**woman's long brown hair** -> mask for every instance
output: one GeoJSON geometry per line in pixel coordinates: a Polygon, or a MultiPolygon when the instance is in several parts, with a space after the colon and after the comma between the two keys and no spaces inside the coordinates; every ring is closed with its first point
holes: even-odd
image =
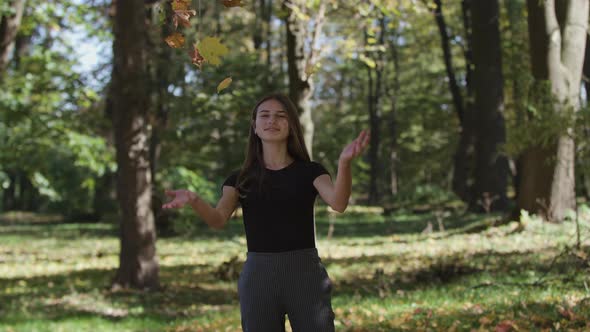
{"type": "Polygon", "coordinates": [[[263,186],[264,177],[266,169],[263,157],[263,147],[261,139],[255,134],[254,125],[259,106],[264,102],[270,100],[275,100],[281,103],[286,110],[289,129],[289,134],[287,140],[287,153],[297,161],[310,161],[310,157],[303,138],[302,129],[296,106],[293,103],[287,96],[279,93],[274,93],[261,98],[254,107],[251,113],[251,121],[245,159],[238,176],[237,181],[237,187],[242,198],[248,190],[246,182],[253,180],[257,181],[259,190],[262,190],[263,186]]]}

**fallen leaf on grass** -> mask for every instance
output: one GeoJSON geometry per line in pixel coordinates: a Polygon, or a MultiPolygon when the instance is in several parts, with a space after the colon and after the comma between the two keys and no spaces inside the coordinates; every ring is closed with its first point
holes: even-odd
{"type": "Polygon", "coordinates": [[[495,332],[506,332],[515,331],[517,330],[517,326],[515,322],[510,320],[505,320],[501,322],[495,327],[495,332]]]}
{"type": "Polygon", "coordinates": [[[568,320],[572,321],[576,319],[576,317],[574,313],[571,309],[572,308],[564,308],[560,306],[558,306],[558,310],[561,315],[568,320]]]}
{"type": "Polygon", "coordinates": [[[488,317],[484,316],[479,319],[479,323],[483,326],[487,325],[491,323],[492,323],[493,320],[488,317]]]}

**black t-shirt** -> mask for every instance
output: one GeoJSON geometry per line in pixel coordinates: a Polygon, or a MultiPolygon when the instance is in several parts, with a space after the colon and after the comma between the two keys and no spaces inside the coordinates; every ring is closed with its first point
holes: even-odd
{"type": "MultiPolygon", "coordinates": [[[[320,175],[329,173],[322,165],[316,162],[295,161],[281,170],[272,170],[266,169],[264,176],[264,186],[262,191],[259,190],[257,180],[249,181],[246,192],[241,192],[239,200],[243,210],[243,218],[249,252],[281,252],[302,249],[315,248],[315,236],[314,203],[318,193],[312,182],[320,175]]],[[[224,181],[223,186],[229,186],[236,187],[237,170],[224,181]]]]}

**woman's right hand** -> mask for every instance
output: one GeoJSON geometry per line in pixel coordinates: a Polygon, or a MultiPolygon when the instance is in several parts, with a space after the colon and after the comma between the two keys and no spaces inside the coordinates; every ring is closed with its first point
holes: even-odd
{"type": "Polygon", "coordinates": [[[177,208],[181,208],[188,203],[193,200],[197,198],[196,194],[188,190],[166,190],[165,193],[168,197],[172,199],[171,201],[166,203],[161,206],[165,209],[177,208]]]}

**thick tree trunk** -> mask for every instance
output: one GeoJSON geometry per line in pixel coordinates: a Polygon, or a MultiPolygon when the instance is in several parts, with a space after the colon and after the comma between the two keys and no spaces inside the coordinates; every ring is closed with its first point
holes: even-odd
{"type": "Polygon", "coordinates": [[[13,10],[13,14],[9,16],[4,16],[0,17],[0,74],[4,72],[8,64],[10,56],[14,49],[14,44],[18,30],[20,26],[25,6],[26,0],[9,0],[9,7],[13,10]]]}
{"type": "Polygon", "coordinates": [[[113,53],[114,57],[113,76],[113,111],[112,115],[118,168],[117,173],[117,195],[121,210],[121,238],[120,265],[113,283],[113,287],[131,287],[145,289],[154,289],[159,287],[159,270],[156,254],[156,237],[153,214],[151,205],[152,177],[149,160],[149,142],[147,109],[148,105],[146,62],[146,29],[144,5],[143,0],[116,1],[116,13],[114,23],[114,36],[113,53]]]}
{"type": "Polygon", "coordinates": [[[306,146],[311,157],[312,155],[313,145],[314,125],[310,100],[313,94],[313,82],[311,78],[311,71],[317,60],[318,52],[315,48],[315,42],[319,38],[323,25],[325,6],[322,0],[318,13],[315,16],[315,23],[311,38],[309,54],[305,52],[305,42],[308,37],[308,22],[299,18],[293,8],[304,10],[305,6],[305,2],[301,0],[283,0],[283,9],[288,13],[285,18],[288,72],[289,82],[289,96],[298,108],[306,146]]]}
{"type": "Polygon", "coordinates": [[[504,116],[503,78],[502,74],[501,45],[499,29],[499,5],[498,0],[480,0],[471,2],[473,61],[475,67],[473,75],[475,92],[475,111],[477,115],[476,147],[475,151],[476,157],[473,193],[471,207],[482,207],[485,211],[506,209],[508,201],[506,194],[509,170],[508,159],[500,151],[501,146],[506,142],[506,136],[504,116]]]}
{"type": "MultiPolygon", "coordinates": [[[[585,48],[589,6],[589,0],[571,0],[557,8],[554,0],[548,0],[543,3],[535,0],[527,0],[530,41],[530,50],[533,75],[537,81],[549,80],[552,94],[554,98],[553,111],[562,114],[569,110],[577,111],[579,107],[579,94],[585,48]]],[[[523,165],[523,173],[519,194],[518,207],[535,213],[545,208],[548,220],[563,220],[569,210],[575,209],[574,142],[568,131],[555,138],[554,145],[531,147],[525,154],[527,165],[523,165]],[[544,182],[544,191],[534,192],[529,189],[532,183],[544,182]],[[525,172],[533,167],[538,168],[533,172],[525,172]]]]}

